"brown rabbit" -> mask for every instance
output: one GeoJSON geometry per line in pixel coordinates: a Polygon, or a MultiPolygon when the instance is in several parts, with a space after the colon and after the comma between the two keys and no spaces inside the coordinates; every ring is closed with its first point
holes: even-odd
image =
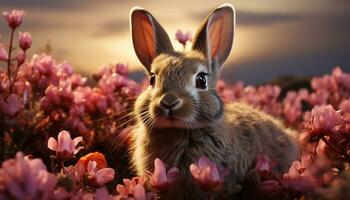
{"type": "Polygon", "coordinates": [[[175,166],[179,168],[181,176],[167,193],[161,195],[161,199],[203,199],[208,198],[194,182],[189,171],[189,166],[202,156],[206,156],[220,167],[227,168],[230,173],[225,178],[225,185],[221,195],[237,192],[238,185],[253,166],[257,155],[264,154],[277,161],[277,171],[282,172],[288,169],[292,161],[296,159],[298,153],[295,143],[287,134],[288,132],[278,120],[243,103],[223,104],[215,89],[219,69],[228,56],[232,46],[235,23],[235,12],[231,5],[225,4],[212,11],[207,17],[195,36],[191,51],[185,53],[175,52],[167,33],[149,12],[140,8],[134,8],[131,12],[131,24],[133,44],[137,56],[145,67],[150,80],[150,86],[137,98],[134,109],[137,120],[136,128],[132,132],[133,137],[132,162],[136,171],[140,175],[153,170],[153,162],[158,156],[168,167],[175,166]]]}

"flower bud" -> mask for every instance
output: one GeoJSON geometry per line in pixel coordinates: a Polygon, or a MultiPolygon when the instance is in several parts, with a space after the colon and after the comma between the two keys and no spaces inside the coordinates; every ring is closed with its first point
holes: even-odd
{"type": "Polygon", "coordinates": [[[3,12],[3,14],[8,23],[8,26],[13,29],[17,28],[17,27],[22,23],[23,17],[25,14],[25,12],[21,10],[15,10],[11,11],[11,13],[7,12],[3,12]]]}
{"type": "Polygon", "coordinates": [[[19,39],[18,37],[19,43],[19,45],[21,49],[25,51],[26,50],[31,47],[32,42],[32,38],[29,32],[23,32],[25,33],[20,32],[19,35],[19,39]]]}

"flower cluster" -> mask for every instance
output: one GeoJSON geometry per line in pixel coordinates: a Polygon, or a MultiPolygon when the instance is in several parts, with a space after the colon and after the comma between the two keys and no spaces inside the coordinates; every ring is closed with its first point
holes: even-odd
{"type": "MultiPolygon", "coordinates": [[[[19,32],[18,42],[14,36],[23,21],[24,12],[15,10],[11,12],[3,12],[9,25],[11,37],[8,45],[0,42],[0,124],[1,128],[8,139],[6,143],[12,153],[19,150],[32,153],[36,156],[48,158],[49,152],[41,150],[46,146],[41,141],[46,141],[51,137],[57,137],[57,133],[64,129],[71,132],[76,136],[82,136],[87,151],[94,146],[113,146],[117,140],[133,122],[131,111],[134,100],[141,91],[141,85],[128,78],[128,65],[121,63],[105,66],[93,76],[94,86],[87,85],[87,78],[73,72],[72,66],[66,61],[59,63],[50,56],[44,53],[35,54],[32,58],[26,58],[32,44],[32,36],[27,32],[19,32]],[[18,44],[18,49],[13,45],[18,44]]],[[[44,163],[49,163],[50,159],[45,159],[44,163]]],[[[52,142],[51,149],[56,147],[52,142]]],[[[8,158],[4,156],[0,160],[8,158]]],[[[128,138],[124,138],[125,143],[128,138]]]]}
{"type": "MultiPolygon", "coordinates": [[[[182,175],[176,166],[169,166],[157,157],[154,162],[154,170],[139,177],[132,177],[126,153],[129,145],[130,138],[129,134],[134,122],[131,113],[134,100],[147,85],[143,83],[139,84],[128,78],[128,65],[121,63],[104,66],[89,79],[73,72],[72,66],[66,61],[59,63],[49,55],[40,52],[29,59],[28,54],[33,42],[29,32],[20,32],[15,36],[26,14],[22,11],[15,10],[3,14],[10,31],[10,38],[8,44],[0,41],[0,161],[0,199],[128,199],[142,200],[159,198],[163,192],[169,191],[182,175]]],[[[339,67],[335,67],[331,74],[312,78],[301,87],[293,88],[275,84],[269,84],[257,86],[245,86],[241,81],[231,86],[220,80],[217,85],[217,91],[225,103],[241,101],[279,118],[288,127],[295,129],[301,152],[300,159],[294,161],[288,172],[280,173],[275,169],[276,161],[264,155],[259,155],[256,160],[256,167],[251,170],[231,198],[240,199],[349,199],[350,195],[346,190],[350,183],[350,73],[345,72],[339,67]]],[[[187,170],[196,184],[211,198],[213,194],[222,190],[227,172],[205,156],[191,162],[187,170]]],[[[186,48],[187,41],[191,41],[191,34],[178,31],[175,38],[186,48]]]]}
{"type": "Polygon", "coordinates": [[[10,159],[3,162],[0,171],[0,199],[50,199],[56,185],[57,179],[55,175],[48,172],[45,165],[41,159],[32,159],[29,157],[24,157],[23,153],[18,152],[14,159],[10,159]]]}

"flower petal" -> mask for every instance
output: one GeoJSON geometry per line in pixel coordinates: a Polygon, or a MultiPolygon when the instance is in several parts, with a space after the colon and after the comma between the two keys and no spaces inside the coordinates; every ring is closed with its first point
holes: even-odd
{"type": "Polygon", "coordinates": [[[68,152],[73,154],[74,148],[72,151],[71,147],[72,149],[72,140],[70,134],[66,131],[65,130],[61,131],[58,135],[58,150],[59,152],[68,151],[68,152]]]}
{"type": "Polygon", "coordinates": [[[256,158],[256,166],[255,168],[260,171],[265,171],[263,170],[269,171],[270,169],[270,160],[268,156],[264,155],[258,155],[256,158]]]}
{"type": "Polygon", "coordinates": [[[18,182],[14,181],[10,181],[12,182],[7,183],[6,187],[10,194],[14,197],[16,198],[14,199],[26,199],[27,197],[27,195],[26,195],[21,187],[18,182]]]}
{"type": "Polygon", "coordinates": [[[135,186],[134,182],[129,179],[123,179],[123,181],[127,191],[128,191],[129,194],[133,194],[132,193],[134,189],[134,185],[135,186]]]}
{"type": "Polygon", "coordinates": [[[145,189],[141,184],[137,184],[134,188],[133,193],[133,197],[134,195],[135,200],[146,200],[146,194],[145,189]]]}
{"type": "Polygon", "coordinates": [[[73,139],[74,147],[76,147],[76,146],[79,142],[83,141],[83,137],[82,136],[78,136],[80,137],[77,137],[73,139]]]}
{"type": "Polygon", "coordinates": [[[86,171],[85,165],[82,164],[78,162],[75,166],[75,168],[74,166],[75,170],[74,172],[75,178],[76,180],[80,180],[85,173],[86,171]]]}
{"type": "Polygon", "coordinates": [[[116,188],[116,191],[123,197],[127,197],[128,196],[128,192],[125,186],[120,184],[118,184],[116,188]]]}
{"type": "Polygon", "coordinates": [[[75,149],[74,150],[74,155],[78,153],[81,149],[85,149],[83,148],[85,147],[81,146],[75,149]]]}
{"type": "Polygon", "coordinates": [[[159,184],[164,184],[162,183],[167,182],[167,178],[166,169],[164,163],[158,158],[157,157],[154,161],[154,171],[152,175],[152,177],[154,184],[158,185],[159,184]]]}
{"type": "Polygon", "coordinates": [[[190,167],[190,171],[193,177],[195,178],[199,178],[200,173],[200,169],[197,165],[193,164],[191,164],[190,167]]]}
{"type": "Polygon", "coordinates": [[[208,166],[213,167],[215,166],[216,168],[216,164],[214,163],[210,160],[209,159],[209,158],[202,156],[204,157],[200,157],[198,161],[198,166],[201,168],[206,167],[208,166]]]}
{"type": "Polygon", "coordinates": [[[95,192],[95,200],[106,200],[111,199],[109,195],[108,190],[107,191],[106,187],[104,187],[97,189],[95,192]]]}
{"type": "Polygon", "coordinates": [[[57,141],[52,137],[50,137],[48,141],[48,148],[54,151],[57,151],[58,145],[57,141]]]}
{"type": "Polygon", "coordinates": [[[169,181],[171,182],[178,178],[179,176],[179,169],[177,167],[173,167],[168,171],[167,176],[169,181]]]}
{"type": "Polygon", "coordinates": [[[96,161],[89,161],[88,165],[87,166],[87,171],[90,173],[94,173],[97,165],[96,161]]]}
{"type": "Polygon", "coordinates": [[[105,169],[98,170],[96,173],[96,182],[101,185],[103,185],[108,182],[112,181],[114,179],[115,173],[114,169],[110,168],[103,168],[105,169]]]}

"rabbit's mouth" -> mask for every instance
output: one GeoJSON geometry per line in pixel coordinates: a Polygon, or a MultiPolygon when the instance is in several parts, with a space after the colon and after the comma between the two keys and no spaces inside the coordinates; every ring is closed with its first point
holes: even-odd
{"type": "Polygon", "coordinates": [[[157,117],[154,126],[156,128],[186,128],[186,121],[182,119],[173,117],[171,116],[167,117],[163,116],[161,117],[157,117]]]}
{"type": "Polygon", "coordinates": [[[188,129],[192,129],[199,128],[207,126],[207,125],[192,121],[193,120],[188,120],[175,117],[171,116],[166,117],[162,116],[163,117],[157,117],[155,120],[153,128],[175,128],[188,129]]]}

